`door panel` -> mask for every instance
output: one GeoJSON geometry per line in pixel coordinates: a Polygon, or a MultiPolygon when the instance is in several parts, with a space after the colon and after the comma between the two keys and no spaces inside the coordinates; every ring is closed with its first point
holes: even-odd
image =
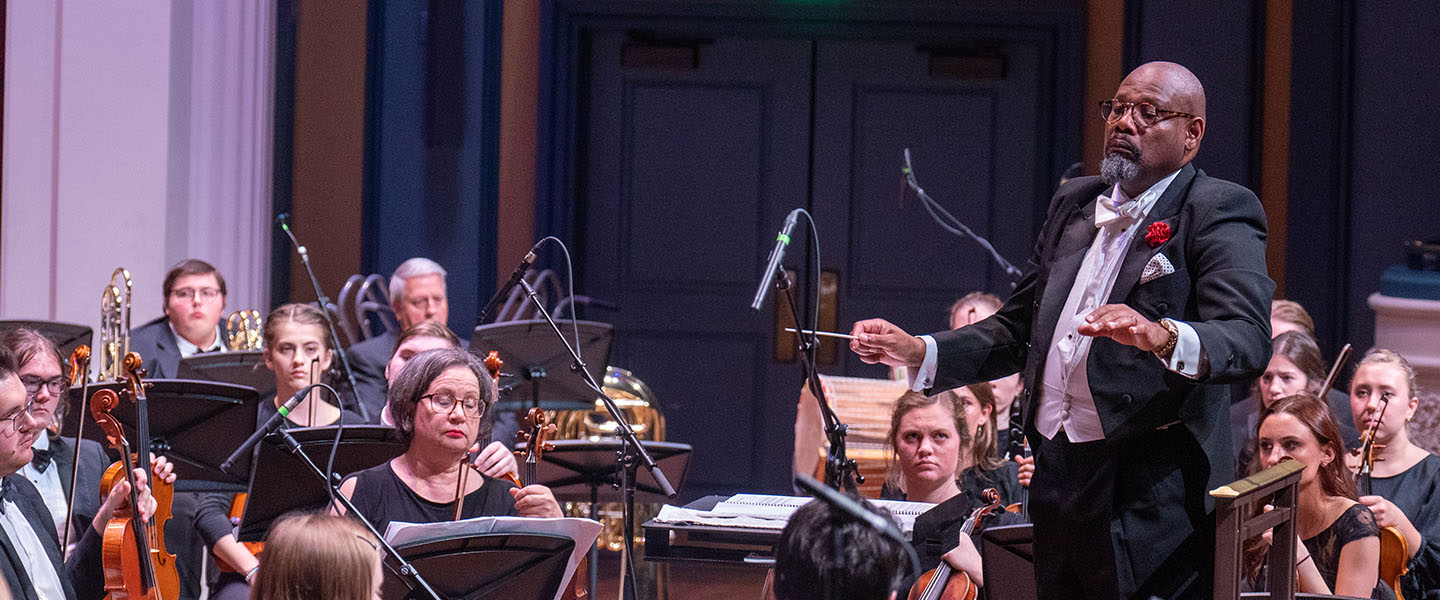
{"type": "MultiPolygon", "coordinates": [[[[1033,174],[1044,171],[1048,155],[1037,146],[1038,111],[1050,101],[1039,96],[1042,77],[1036,48],[1019,42],[1003,46],[990,41],[975,60],[998,68],[956,72],[935,67],[966,59],[940,56],[917,42],[836,41],[817,44],[814,212],[821,224],[823,261],[841,269],[840,328],[845,330],[857,319],[882,316],[917,334],[945,327],[945,311],[954,298],[979,289],[1005,296],[1011,288],[1007,277],[977,242],[948,233],[933,221],[911,191],[901,195],[903,151],[908,146],[920,185],[961,222],[992,242],[1001,255],[1019,268],[1027,258],[1040,217],[1033,174]]],[[[885,369],[860,363],[852,353],[846,353],[844,372],[881,377],[885,369]]],[[[963,40],[944,40],[951,48],[969,43],[963,40]]]]}
{"type": "MultiPolygon", "coordinates": [[[[587,141],[579,206],[585,294],[618,302],[611,364],[631,370],[658,394],[668,421],[668,439],[690,443],[696,448],[684,497],[752,490],[789,490],[792,425],[800,377],[798,367],[771,361],[771,316],[748,308],[776,230],[789,210],[805,203],[808,169],[810,42],[801,40],[721,39],[696,42],[698,61],[693,69],[682,61],[643,62],[670,68],[624,67],[620,58],[638,43],[617,32],[596,32],[591,38],[583,136],[587,141]]],[[[628,53],[674,58],[676,51],[628,53]]]]}

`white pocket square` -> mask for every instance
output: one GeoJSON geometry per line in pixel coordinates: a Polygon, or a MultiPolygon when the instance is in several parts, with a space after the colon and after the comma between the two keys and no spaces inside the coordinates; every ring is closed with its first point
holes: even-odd
{"type": "Polygon", "coordinates": [[[1156,253],[1146,265],[1143,270],[1140,283],[1144,284],[1164,276],[1175,272],[1173,265],[1163,253],[1156,253]]]}

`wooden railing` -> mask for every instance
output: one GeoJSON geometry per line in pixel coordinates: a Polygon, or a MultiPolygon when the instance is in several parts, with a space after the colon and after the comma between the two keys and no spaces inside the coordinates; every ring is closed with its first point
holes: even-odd
{"type": "Polygon", "coordinates": [[[1305,466],[1299,462],[1290,460],[1209,492],[1216,502],[1216,538],[1214,576],[1214,599],[1240,599],[1244,540],[1273,528],[1273,541],[1267,560],[1269,599],[1274,600],[1293,600],[1295,596],[1295,580],[1296,534],[1294,526],[1299,479],[1305,466]],[[1260,512],[1260,508],[1268,504],[1274,508],[1267,512],[1260,512]]]}

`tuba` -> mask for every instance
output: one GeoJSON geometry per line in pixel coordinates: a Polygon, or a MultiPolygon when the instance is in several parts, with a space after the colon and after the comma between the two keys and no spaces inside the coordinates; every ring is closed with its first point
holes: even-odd
{"type": "Polygon", "coordinates": [[[250,351],[263,349],[263,318],[260,312],[254,309],[242,310],[233,311],[226,320],[225,337],[228,350],[233,351],[250,351]]]}
{"type": "MultiPolygon", "coordinates": [[[[656,396],[646,384],[627,370],[611,366],[606,369],[602,384],[602,388],[615,404],[635,432],[640,440],[665,441],[665,422],[656,396]]],[[[558,426],[557,439],[580,439],[597,440],[616,437],[617,424],[612,419],[598,398],[592,411],[576,410],[558,411],[550,416],[558,426]]]]}
{"type": "Polygon", "coordinates": [[[126,376],[123,360],[129,350],[131,296],[132,290],[132,280],[127,269],[121,267],[115,269],[108,283],[102,293],[100,327],[100,358],[98,370],[98,381],[116,381],[126,376]],[[123,289],[119,285],[123,281],[123,289]]]}

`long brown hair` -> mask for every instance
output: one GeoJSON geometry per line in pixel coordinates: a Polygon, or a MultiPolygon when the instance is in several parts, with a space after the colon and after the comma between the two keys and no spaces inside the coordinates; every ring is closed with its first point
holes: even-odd
{"type": "Polygon", "coordinates": [[[1307,378],[1306,392],[1318,396],[1327,374],[1327,368],[1317,344],[1313,337],[1297,331],[1290,331],[1277,336],[1272,342],[1272,355],[1284,357],[1297,367],[1307,378]]]}
{"type": "MultiPolygon", "coordinates": [[[[1358,500],[1358,492],[1354,478],[1344,464],[1345,449],[1336,420],[1327,403],[1309,394],[1296,394],[1279,399],[1261,411],[1257,424],[1256,436],[1258,445],[1258,430],[1268,416],[1280,414],[1288,414],[1294,417],[1311,432],[1322,449],[1329,449],[1334,459],[1317,467],[1317,475],[1323,492],[1328,496],[1358,500]]],[[[1252,470],[1258,473],[1263,462],[1256,457],[1252,470]]]]}
{"type": "MultiPolygon", "coordinates": [[[[957,394],[945,393],[929,396],[913,391],[907,391],[898,398],[893,412],[889,431],[886,438],[886,482],[893,487],[905,490],[903,474],[895,457],[896,441],[903,416],[913,411],[941,403],[952,411],[960,448],[966,448],[972,443],[961,400],[957,394]]],[[[963,462],[956,458],[957,469],[954,477],[958,480],[961,474],[963,462]]]]}
{"type": "Polygon", "coordinates": [[[288,515],[277,522],[267,535],[265,549],[250,597],[254,600],[306,600],[317,598],[340,600],[368,600],[374,596],[374,563],[377,559],[377,542],[371,534],[350,518],[321,512],[288,515]]]}
{"type": "MultiPolygon", "coordinates": [[[[978,431],[973,435],[969,445],[971,459],[977,469],[988,471],[1002,467],[1006,463],[999,457],[998,442],[998,426],[995,397],[993,389],[987,382],[964,386],[975,398],[982,411],[988,408],[990,416],[985,422],[980,423],[978,431]]],[[[957,407],[964,401],[959,398],[958,388],[944,393],[956,397],[957,407]]]]}

